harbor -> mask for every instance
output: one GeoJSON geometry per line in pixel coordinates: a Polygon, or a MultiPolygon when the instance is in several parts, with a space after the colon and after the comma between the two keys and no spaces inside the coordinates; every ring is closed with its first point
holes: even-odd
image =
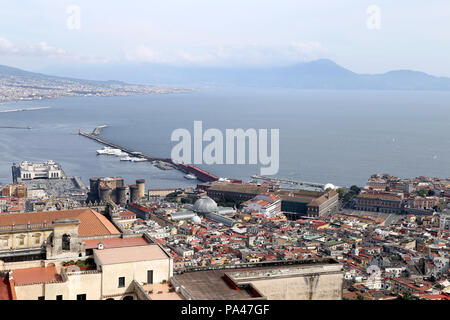
{"type": "Polygon", "coordinates": [[[127,154],[131,157],[148,161],[152,162],[156,167],[162,170],[176,169],[190,176],[186,179],[191,179],[193,175],[200,181],[205,182],[216,181],[220,179],[218,177],[210,173],[195,166],[175,162],[169,158],[165,158],[155,157],[124,146],[118,144],[103,138],[99,137],[102,129],[106,127],[106,124],[95,128],[91,133],[80,131],[79,129],[78,134],[81,136],[85,137],[105,146],[110,148],[117,149],[127,154]]]}
{"type": "Polygon", "coordinates": [[[317,188],[324,189],[326,185],[326,184],[312,182],[302,181],[297,181],[293,180],[270,177],[259,175],[253,175],[252,178],[255,179],[259,180],[263,180],[271,182],[281,183],[293,185],[297,185],[307,187],[317,188]]]}

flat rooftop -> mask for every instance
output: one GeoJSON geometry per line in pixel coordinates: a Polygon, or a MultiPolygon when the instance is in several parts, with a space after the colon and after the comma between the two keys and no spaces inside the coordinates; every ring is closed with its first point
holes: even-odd
{"type": "Polygon", "coordinates": [[[149,243],[145,238],[141,236],[142,237],[122,238],[108,238],[102,239],[84,240],[85,246],[86,244],[86,249],[94,249],[98,248],[98,243],[102,243],[105,249],[113,248],[128,247],[135,246],[148,245],[149,243]]]}
{"type": "Polygon", "coordinates": [[[251,294],[245,290],[235,290],[223,279],[224,273],[228,270],[212,270],[208,271],[191,272],[179,275],[174,275],[175,282],[184,287],[194,299],[199,300],[246,300],[252,298],[251,294]]]}
{"type": "Polygon", "coordinates": [[[334,271],[339,273],[342,269],[342,265],[333,259],[324,258],[326,259],[316,259],[300,260],[293,262],[287,262],[283,261],[251,264],[246,264],[246,267],[226,268],[211,270],[190,272],[174,275],[173,279],[176,284],[184,287],[187,291],[194,299],[203,300],[246,300],[255,298],[250,292],[244,289],[237,290],[231,287],[224,279],[225,275],[238,282],[237,286],[252,280],[265,279],[280,277],[292,277],[310,273],[314,267],[314,272],[320,272],[319,267],[324,272],[334,271]]]}
{"type": "Polygon", "coordinates": [[[94,249],[94,257],[96,257],[100,265],[107,265],[125,263],[145,261],[170,259],[165,252],[159,246],[155,244],[151,244],[147,245],[141,246],[124,247],[105,249],[102,250],[94,249]]]}

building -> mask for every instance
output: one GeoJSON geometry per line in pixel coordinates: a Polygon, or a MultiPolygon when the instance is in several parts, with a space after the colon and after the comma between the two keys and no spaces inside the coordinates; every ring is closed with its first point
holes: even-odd
{"type": "Polygon", "coordinates": [[[427,210],[432,210],[437,206],[438,206],[440,202],[440,198],[435,196],[423,197],[416,196],[414,197],[415,196],[405,199],[405,206],[408,208],[427,210]]]}
{"type": "Polygon", "coordinates": [[[450,231],[450,213],[442,213],[440,216],[439,224],[439,228],[441,229],[450,231]]]}
{"type": "Polygon", "coordinates": [[[281,197],[281,210],[289,219],[296,220],[300,216],[319,216],[333,212],[338,209],[339,201],[337,192],[334,190],[324,192],[305,190],[282,190],[270,185],[241,184],[225,182],[216,182],[207,188],[207,195],[216,200],[220,200],[226,197],[230,197],[238,201],[248,201],[259,195],[269,194],[268,193],[281,197]]]}
{"type": "Polygon", "coordinates": [[[12,167],[12,177],[15,184],[19,183],[24,180],[43,179],[58,179],[65,178],[66,176],[60,165],[50,159],[44,163],[33,163],[26,161],[24,161],[19,164],[14,163],[12,167]]]}
{"type": "Polygon", "coordinates": [[[241,211],[244,213],[262,213],[266,217],[273,217],[281,213],[281,198],[273,194],[264,194],[262,195],[258,195],[252,199],[245,202],[241,205],[241,211]]]}
{"type": "Polygon", "coordinates": [[[355,206],[356,210],[388,213],[392,213],[401,214],[403,211],[403,194],[397,194],[386,192],[377,192],[369,191],[360,193],[355,199],[355,206]]]}
{"type": "Polygon", "coordinates": [[[101,202],[105,203],[111,201],[121,206],[125,206],[130,203],[134,203],[145,197],[145,180],[141,179],[136,180],[136,184],[132,185],[126,185],[122,177],[104,177],[100,178],[90,178],[90,189],[87,200],[90,202],[101,202]]]}
{"type": "Polygon", "coordinates": [[[208,219],[216,222],[221,223],[227,226],[231,227],[237,222],[232,218],[225,215],[233,215],[237,212],[234,208],[226,207],[218,207],[216,202],[208,196],[204,196],[199,199],[192,205],[187,204],[185,207],[188,210],[173,213],[171,216],[174,221],[190,219],[199,219],[195,217],[204,217],[208,219]]]}
{"type": "Polygon", "coordinates": [[[332,190],[325,192],[321,192],[302,190],[297,190],[294,192],[285,193],[281,196],[282,200],[281,209],[286,216],[291,220],[297,220],[300,216],[316,217],[326,215],[335,212],[339,206],[339,198],[336,190],[332,190]]]}
{"type": "Polygon", "coordinates": [[[239,184],[224,182],[219,182],[217,183],[213,183],[206,191],[208,196],[216,200],[220,200],[225,197],[231,197],[239,201],[246,201],[250,200],[259,194],[267,193],[270,189],[252,184],[239,184]]]}
{"type": "MultiPolygon", "coordinates": [[[[169,280],[172,275],[172,261],[169,255],[156,244],[147,242],[136,244],[134,239],[127,245],[127,239],[123,239],[121,244],[112,245],[108,248],[100,247],[93,250],[92,262],[89,268],[82,268],[77,265],[62,265],[57,262],[45,262],[46,265],[23,268],[19,268],[3,272],[4,279],[8,282],[3,290],[12,293],[8,295],[10,299],[25,300],[134,300],[151,300],[149,293],[153,291],[151,288],[169,280]]],[[[0,296],[2,290],[0,285],[0,296]]]]}
{"type": "Polygon", "coordinates": [[[198,268],[194,271],[174,275],[171,281],[175,288],[178,288],[185,299],[198,300],[338,300],[342,299],[343,281],[343,266],[332,258],[321,259],[299,260],[288,262],[281,261],[254,263],[246,263],[234,268],[213,267],[204,269],[198,268]]]}
{"type": "Polygon", "coordinates": [[[27,196],[27,187],[23,184],[11,184],[4,186],[1,190],[2,196],[7,197],[26,198],[27,196]]]}
{"type": "Polygon", "coordinates": [[[70,257],[75,258],[86,256],[82,242],[85,239],[101,239],[120,235],[120,233],[114,225],[105,217],[96,211],[89,209],[78,209],[74,210],[70,210],[46,212],[37,212],[10,214],[6,214],[0,215],[0,259],[4,262],[36,260],[55,258],[66,258],[70,257]]]}
{"type": "Polygon", "coordinates": [[[157,289],[165,292],[165,297],[179,298],[177,294],[171,295],[168,286],[161,283],[167,283],[173,274],[173,259],[154,241],[148,235],[138,236],[121,234],[114,224],[101,214],[91,209],[80,209],[54,212],[40,212],[0,215],[0,298],[24,300],[82,300],[137,299],[150,300],[152,291],[157,289]]]}

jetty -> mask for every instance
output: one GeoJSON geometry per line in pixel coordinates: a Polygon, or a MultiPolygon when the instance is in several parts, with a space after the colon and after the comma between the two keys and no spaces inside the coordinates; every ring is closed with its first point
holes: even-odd
{"type": "Polygon", "coordinates": [[[171,158],[165,158],[155,157],[124,146],[118,144],[103,138],[99,137],[101,131],[105,126],[101,126],[94,129],[91,133],[83,132],[79,129],[78,134],[82,136],[97,142],[101,144],[115,149],[119,149],[124,152],[134,157],[144,158],[145,159],[152,162],[156,162],[159,168],[168,166],[183,172],[192,174],[196,176],[198,180],[205,182],[217,181],[219,178],[212,174],[195,166],[186,164],[178,163],[174,162],[171,158]]]}
{"type": "Polygon", "coordinates": [[[32,127],[28,126],[0,126],[0,129],[32,129],[32,127]]]}
{"type": "Polygon", "coordinates": [[[51,107],[35,107],[31,108],[26,108],[14,109],[4,110],[0,110],[0,113],[5,113],[18,112],[33,111],[42,110],[51,109],[51,107]]]}
{"type": "Polygon", "coordinates": [[[283,183],[287,184],[305,186],[310,187],[319,188],[323,189],[325,186],[325,184],[313,182],[301,181],[297,181],[293,180],[285,179],[270,177],[259,175],[253,175],[252,178],[255,179],[268,181],[272,182],[283,183]]]}

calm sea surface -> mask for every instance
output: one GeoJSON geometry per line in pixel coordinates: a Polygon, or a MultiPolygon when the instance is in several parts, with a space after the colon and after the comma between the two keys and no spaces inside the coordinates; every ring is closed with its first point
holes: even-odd
{"type": "MultiPolygon", "coordinates": [[[[280,129],[280,167],[278,177],[342,185],[363,184],[372,173],[389,173],[402,177],[425,175],[450,177],[450,92],[328,91],[310,91],[275,89],[230,89],[226,90],[208,89],[192,93],[125,97],[87,97],[11,103],[0,105],[0,110],[22,107],[51,106],[49,110],[9,113],[0,113],[0,126],[31,126],[32,130],[0,129],[0,184],[11,183],[11,163],[24,160],[37,161],[54,160],[61,163],[67,174],[79,176],[87,183],[90,176],[123,176],[128,184],[139,178],[146,178],[148,186],[156,188],[189,186],[197,183],[183,178],[183,174],[174,170],[162,171],[147,163],[129,163],[110,156],[97,156],[95,150],[102,147],[98,144],[75,134],[80,129],[90,131],[96,126],[107,124],[101,136],[126,146],[158,157],[169,157],[174,143],[170,141],[172,130],[184,127],[192,132],[194,120],[202,120],[204,129],[210,128],[227,129],[270,128],[280,129]]],[[[259,172],[259,167],[254,165],[202,165],[201,167],[219,176],[248,179],[259,172]]]]}

